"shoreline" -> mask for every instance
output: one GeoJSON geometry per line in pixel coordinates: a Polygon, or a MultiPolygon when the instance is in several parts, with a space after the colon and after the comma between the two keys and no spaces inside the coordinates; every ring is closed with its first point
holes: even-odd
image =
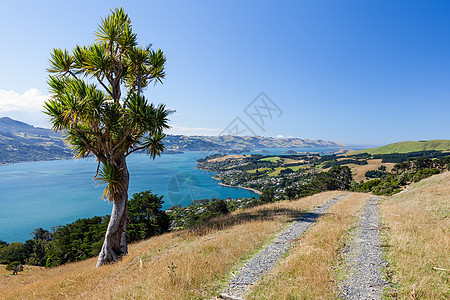
{"type": "MultiPolygon", "coordinates": [[[[221,182],[217,183],[222,186],[237,188],[245,189],[255,193],[256,194],[260,195],[263,193],[255,189],[246,187],[238,186],[234,186],[225,184],[221,182]]],[[[215,180],[219,181],[221,180],[213,177],[211,177],[215,180]]]]}

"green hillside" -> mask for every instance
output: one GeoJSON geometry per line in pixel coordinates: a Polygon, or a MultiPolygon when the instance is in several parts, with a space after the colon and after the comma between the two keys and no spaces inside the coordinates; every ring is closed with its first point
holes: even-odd
{"type": "Polygon", "coordinates": [[[450,140],[428,140],[426,141],[407,141],[390,144],[381,147],[365,149],[349,153],[346,155],[354,155],[362,153],[377,154],[403,153],[407,153],[411,152],[436,150],[441,151],[450,151],[450,140]]]}

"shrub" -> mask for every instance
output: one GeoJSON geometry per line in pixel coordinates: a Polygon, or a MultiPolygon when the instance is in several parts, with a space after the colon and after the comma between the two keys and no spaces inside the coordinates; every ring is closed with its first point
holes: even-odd
{"type": "Polygon", "coordinates": [[[9,263],[6,268],[6,270],[10,270],[13,271],[13,275],[15,275],[19,272],[23,271],[23,266],[20,261],[16,261],[9,263]]]}

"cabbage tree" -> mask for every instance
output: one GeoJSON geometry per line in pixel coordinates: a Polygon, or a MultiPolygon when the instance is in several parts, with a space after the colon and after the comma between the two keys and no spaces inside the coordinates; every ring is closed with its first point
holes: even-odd
{"type": "Polygon", "coordinates": [[[163,140],[165,136],[163,130],[168,128],[168,112],[164,105],[153,105],[144,97],[143,90],[151,83],[161,83],[165,75],[165,66],[166,58],[160,49],[154,50],[149,46],[139,46],[128,15],[121,8],[111,11],[110,15],[100,21],[93,44],[86,46],[77,46],[71,51],[54,48],[51,54],[48,81],[51,97],[44,105],[44,112],[49,115],[53,130],[64,132],[66,141],[71,145],[75,158],[95,156],[98,162],[98,166],[95,178],[107,184],[102,196],[113,203],[112,213],[98,261],[97,266],[114,261],[127,253],[126,231],[128,219],[127,210],[129,175],[126,159],[132,153],[138,151],[146,151],[153,159],[164,150],[163,140]]]}

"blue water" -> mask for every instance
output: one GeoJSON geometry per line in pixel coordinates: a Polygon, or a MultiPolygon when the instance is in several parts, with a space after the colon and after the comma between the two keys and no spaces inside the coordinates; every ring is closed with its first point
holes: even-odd
{"type": "MultiPolygon", "coordinates": [[[[13,164],[0,167],[0,239],[7,242],[24,241],[31,238],[32,230],[39,227],[49,230],[54,226],[62,225],[72,222],[77,219],[110,214],[112,205],[100,198],[104,187],[93,179],[97,164],[94,158],[80,160],[45,161],[13,164]]],[[[204,156],[203,152],[187,152],[183,154],[163,155],[154,161],[145,155],[133,155],[128,158],[128,166],[130,174],[129,197],[134,193],[150,189],[154,193],[164,196],[164,208],[179,204],[185,206],[190,204],[194,199],[257,197],[253,192],[243,189],[220,186],[216,180],[212,179],[213,174],[195,168],[196,160],[204,156]]],[[[312,149],[292,149],[298,151],[318,151],[323,152],[330,151],[330,148],[312,149]]],[[[287,149],[267,149],[273,154],[279,154],[287,149]]]]}

